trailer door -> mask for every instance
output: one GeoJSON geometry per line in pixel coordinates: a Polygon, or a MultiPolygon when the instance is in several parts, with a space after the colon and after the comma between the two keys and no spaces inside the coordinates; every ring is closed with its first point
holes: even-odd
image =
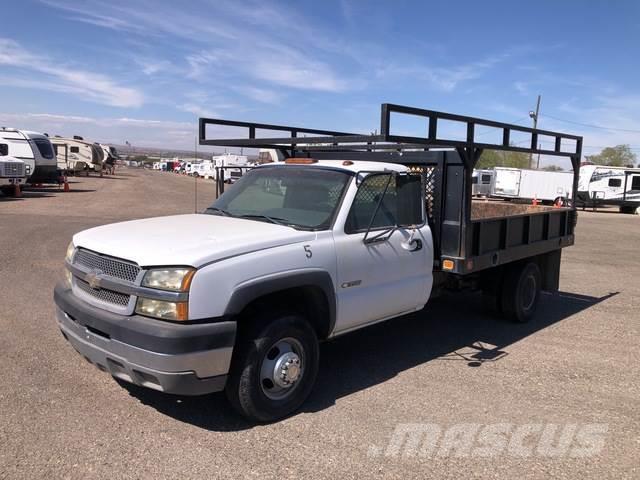
{"type": "Polygon", "coordinates": [[[498,196],[516,197],[519,195],[521,178],[521,171],[517,169],[496,169],[495,173],[494,194],[498,196]]]}

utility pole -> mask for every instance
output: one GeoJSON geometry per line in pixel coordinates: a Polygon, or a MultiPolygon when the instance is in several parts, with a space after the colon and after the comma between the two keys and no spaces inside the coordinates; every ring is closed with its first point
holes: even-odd
{"type": "MultiPolygon", "coordinates": [[[[536,110],[534,111],[530,111],[529,114],[533,121],[533,129],[536,129],[539,116],[539,112],[541,99],[541,95],[538,95],[537,99],[536,110]]],[[[534,168],[533,161],[533,155],[534,154],[530,153],[529,164],[532,169],[534,168]]],[[[538,156],[538,163],[539,161],[539,154],[538,156]]]]}

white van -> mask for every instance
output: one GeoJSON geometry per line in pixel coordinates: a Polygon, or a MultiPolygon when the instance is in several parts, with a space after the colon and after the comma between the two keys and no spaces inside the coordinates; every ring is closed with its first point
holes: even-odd
{"type": "Polygon", "coordinates": [[[214,174],[213,176],[214,180],[217,180],[215,167],[228,167],[219,169],[223,174],[224,182],[232,183],[242,176],[243,172],[243,168],[227,168],[230,167],[244,167],[249,166],[248,158],[242,155],[228,154],[213,156],[212,158],[214,174]]]}
{"type": "Polygon", "coordinates": [[[59,176],[56,157],[53,146],[48,136],[35,132],[12,128],[0,127],[0,144],[7,144],[8,154],[9,155],[25,162],[25,174],[27,178],[27,182],[32,184],[41,183],[58,183],[59,176]]]}

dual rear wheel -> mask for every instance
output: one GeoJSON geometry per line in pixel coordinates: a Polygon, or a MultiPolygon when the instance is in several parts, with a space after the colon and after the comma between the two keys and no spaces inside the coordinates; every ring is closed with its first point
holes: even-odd
{"type": "Polygon", "coordinates": [[[542,282],[540,269],[535,262],[518,262],[506,266],[501,275],[494,276],[485,280],[493,290],[485,292],[485,304],[496,309],[503,317],[516,323],[526,323],[533,318],[537,309],[541,291],[542,282]]]}

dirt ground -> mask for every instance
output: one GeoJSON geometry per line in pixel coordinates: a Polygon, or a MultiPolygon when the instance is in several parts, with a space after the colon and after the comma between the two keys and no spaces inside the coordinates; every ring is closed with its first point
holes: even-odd
{"type": "Polygon", "coordinates": [[[68,194],[51,187],[25,192],[20,200],[0,196],[0,301],[0,478],[438,478],[640,478],[640,217],[601,212],[579,212],[576,246],[564,250],[560,294],[543,296],[536,321],[522,326],[502,322],[483,310],[476,295],[440,297],[418,313],[365,329],[322,345],[318,384],[300,413],[272,425],[251,425],[234,413],[221,393],[189,399],[136,388],[124,388],[83,360],[64,340],[55,323],[52,291],[61,277],[66,246],[74,233],[96,225],[138,218],[201,210],[214,199],[214,183],[198,180],[198,200],[194,201],[195,179],[170,174],[122,168],[116,176],[74,179],[68,194]],[[472,431],[470,448],[447,447],[446,440],[438,438],[432,454],[401,442],[403,430],[472,431]],[[493,425],[507,425],[507,439],[512,446],[514,432],[529,431],[524,452],[506,447],[490,456],[480,454],[478,434],[493,425]],[[556,434],[555,449],[541,448],[540,431],[566,432],[574,446],[589,428],[595,428],[601,447],[581,456],[559,447],[563,440],[556,434]]]}

